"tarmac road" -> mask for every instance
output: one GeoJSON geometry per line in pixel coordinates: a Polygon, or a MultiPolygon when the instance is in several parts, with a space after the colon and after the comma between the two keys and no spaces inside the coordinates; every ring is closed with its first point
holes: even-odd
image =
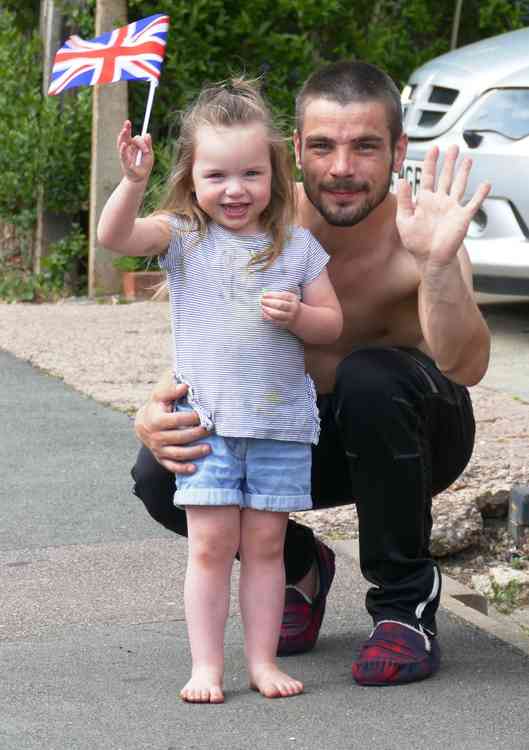
{"type": "Polygon", "coordinates": [[[187,678],[189,664],[182,604],[182,582],[187,547],[153,522],[130,492],[128,471],[137,450],[129,418],[82,395],[6,353],[0,352],[0,446],[2,485],[0,499],[0,750],[282,750],[289,747],[298,750],[398,750],[419,747],[429,750],[529,750],[529,657],[442,611],[439,618],[444,667],[437,676],[425,682],[398,688],[361,688],[351,683],[351,659],[371,627],[364,606],[365,585],[352,559],[341,553],[320,641],[313,653],[288,659],[288,669],[305,681],[306,694],[292,699],[268,701],[247,689],[240,626],[234,601],[227,631],[227,702],[222,706],[193,706],[180,703],[176,694],[187,678]]]}

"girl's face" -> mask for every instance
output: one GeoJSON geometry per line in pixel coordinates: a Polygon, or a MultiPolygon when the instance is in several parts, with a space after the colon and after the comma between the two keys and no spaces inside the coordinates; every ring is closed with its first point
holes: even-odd
{"type": "Polygon", "coordinates": [[[211,220],[238,234],[252,234],[260,230],[260,216],[269,204],[271,197],[271,181],[272,175],[269,142],[265,126],[260,123],[227,127],[217,127],[206,125],[199,127],[195,135],[194,161],[192,171],[193,186],[198,204],[211,220]]]}

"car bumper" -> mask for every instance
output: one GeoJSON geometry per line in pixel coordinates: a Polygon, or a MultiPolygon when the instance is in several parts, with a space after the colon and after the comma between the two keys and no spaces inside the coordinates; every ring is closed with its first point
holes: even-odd
{"type": "Polygon", "coordinates": [[[476,291],[498,294],[529,295],[529,241],[516,238],[474,239],[467,237],[465,245],[471,260],[475,287],[476,291]]]}

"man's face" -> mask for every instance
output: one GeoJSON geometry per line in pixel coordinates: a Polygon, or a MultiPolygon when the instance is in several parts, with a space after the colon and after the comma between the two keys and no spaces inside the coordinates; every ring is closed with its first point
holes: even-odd
{"type": "Polygon", "coordinates": [[[386,108],[381,101],[353,102],[343,107],[336,102],[323,99],[309,100],[305,108],[302,132],[295,132],[294,137],[297,163],[303,174],[303,181],[306,195],[327,222],[334,226],[353,226],[370,214],[385,198],[390,188],[392,171],[399,171],[405,155],[407,137],[401,136],[392,151],[386,108]]]}

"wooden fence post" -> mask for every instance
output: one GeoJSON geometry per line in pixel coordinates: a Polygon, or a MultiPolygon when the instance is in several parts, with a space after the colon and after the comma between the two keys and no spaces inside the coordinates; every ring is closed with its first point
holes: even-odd
{"type": "MultiPolygon", "coordinates": [[[[116,256],[97,244],[96,229],[100,214],[107,199],[121,178],[120,166],[116,150],[116,137],[128,113],[127,86],[125,82],[93,87],[92,155],[91,164],[89,250],[89,296],[96,296],[120,292],[121,272],[113,267],[112,262],[116,256]]],[[[95,36],[127,24],[127,0],[97,0],[95,36]]]]}

